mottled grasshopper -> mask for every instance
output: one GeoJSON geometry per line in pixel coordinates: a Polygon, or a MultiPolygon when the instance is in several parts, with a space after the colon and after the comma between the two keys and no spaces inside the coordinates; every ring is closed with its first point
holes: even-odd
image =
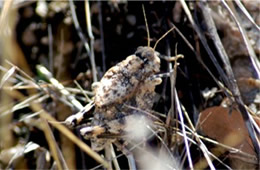
{"type": "MultiPolygon", "coordinates": [[[[124,133],[125,123],[128,116],[140,114],[141,115],[140,111],[124,107],[126,104],[144,111],[151,110],[154,102],[155,88],[157,85],[161,84],[162,80],[160,76],[157,76],[160,70],[160,54],[155,50],[157,43],[175,28],[173,27],[168,31],[155,43],[154,48],[150,47],[150,38],[146,18],[145,16],[145,21],[147,29],[148,39],[148,46],[141,46],[137,48],[136,52],[109,69],[98,83],[95,83],[94,88],[95,94],[94,101],[86,106],[83,110],[78,113],[67,118],[65,122],[70,126],[74,126],[84,119],[84,114],[90,110],[95,106],[94,117],[91,123],[91,126],[83,127],[80,131],[84,137],[92,141],[92,148],[95,150],[99,150],[103,149],[105,145],[117,139],[118,138],[106,138],[101,135],[108,134],[121,136],[120,134],[124,133]]],[[[170,61],[174,61],[181,56],[170,58],[170,61]]]]}

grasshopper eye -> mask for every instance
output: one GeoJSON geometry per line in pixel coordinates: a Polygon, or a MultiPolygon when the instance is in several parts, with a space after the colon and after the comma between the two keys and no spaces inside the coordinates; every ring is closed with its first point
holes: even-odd
{"type": "Polygon", "coordinates": [[[144,54],[144,48],[142,47],[138,47],[136,53],[135,51],[135,55],[145,62],[147,61],[147,57],[145,52],[144,54]]]}
{"type": "Polygon", "coordinates": [[[145,61],[147,60],[147,57],[144,56],[142,51],[138,52],[134,54],[142,60],[145,61]]]}

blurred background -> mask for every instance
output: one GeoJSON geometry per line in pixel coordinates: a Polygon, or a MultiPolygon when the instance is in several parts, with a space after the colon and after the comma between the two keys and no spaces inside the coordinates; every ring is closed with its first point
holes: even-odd
{"type": "MultiPolygon", "coordinates": [[[[159,53],[166,56],[175,56],[181,53],[185,58],[180,59],[172,80],[168,77],[164,78],[162,84],[156,87],[157,94],[154,102],[153,111],[160,113],[160,118],[167,132],[160,132],[152,138],[146,141],[148,146],[156,150],[147,150],[148,155],[141,153],[147,158],[152,155],[169,163],[168,167],[163,166],[164,161],[152,168],[162,167],[166,169],[177,168],[191,168],[190,163],[199,168],[207,168],[209,163],[203,164],[204,153],[200,149],[198,140],[189,141],[190,150],[187,151],[184,137],[176,132],[183,134],[179,116],[175,113],[170,117],[171,112],[175,109],[176,99],[171,95],[175,88],[179,100],[187,114],[182,123],[191,128],[191,124],[195,127],[198,123],[199,113],[207,108],[216,107],[226,108],[222,112],[229,114],[235,109],[232,93],[234,90],[227,84],[234,79],[225,80],[220,70],[226,73],[229,66],[234,75],[244,103],[250,110],[252,115],[258,117],[260,105],[259,58],[260,48],[259,28],[260,20],[259,12],[260,6],[258,1],[235,1],[225,2],[215,1],[204,3],[200,2],[168,1],[151,1],[137,2],[120,0],[100,1],[44,1],[7,0],[0,2],[0,105],[0,168],[29,169],[65,169],[80,169],[101,168],[94,158],[81,149],[77,142],[69,140],[68,136],[64,135],[65,131],[57,130],[56,123],[42,115],[50,115],[61,123],[69,116],[80,111],[71,101],[71,96],[83,106],[90,102],[94,95],[91,86],[93,82],[99,81],[107,70],[130,55],[140,46],[147,46],[148,39],[142,4],[145,9],[152,48],[158,39],[172,27],[177,27],[172,32],[160,41],[156,48],[159,53]],[[209,20],[205,17],[207,9],[215,24],[214,27],[228,58],[223,60],[212,36],[209,32],[209,20]],[[230,8],[244,31],[239,30],[236,22],[224,4],[230,8]],[[169,151],[160,155],[155,154],[165,144],[169,151]],[[69,93],[65,95],[59,87],[60,83],[69,93]],[[203,42],[197,30],[204,36],[207,47],[203,42]],[[191,160],[188,159],[187,152],[191,154],[191,160]],[[209,48],[215,61],[210,57],[209,48]],[[46,69],[47,73],[41,70],[42,66],[46,69]],[[53,77],[57,80],[57,84],[53,83],[53,77]],[[168,126],[176,128],[169,131],[168,126]],[[186,3],[187,11],[183,9],[186,3]],[[188,13],[192,18],[193,24],[190,19],[188,13]]],[[[233,167],[228,148],[216,155],[217,161],[212,158],[213,164],[216,168],[233,167]]],[[[161,59],[161,73],[168,73],[174,65],[161,59]]],[[[128,161],[125,156],[119,156],[118,161],[121,169],[129,169],[128,161]]],[[[90,141],[82,139],[77,127],[70,131],[81,141],[90,146],[90,141]]],[[[207,134],[205,129],[201,129],[201,134],[222,143],[213,135],[207,134]]],[[[251,142],[251,150],[244,154],[251,154],[250,159],[257,159],[251,142]]],[[[149,162],[150,159],[136,159],[138,169],[143,166],[137,162],[149,162]]],[[[209,149],[216,145],[204,141],[209,149]]],[[[232,143],[231,147],[238,149],[240,144],[232,143]]],[[[223,122],[222,117],[216,117],[216,122],[223,122]]],[[[105,152],[101,151],[99,155],[104,158],[105,152]]],[[[193,140],[192,132],[186,134],[193,140]]],[[[116,155],[120,155],[122,151],[116,150],[116,155]]],[[[143,168],[151,168],[149,164],[143,168]]],[[[94,115],[88,115],[89,120],[94,115]]],[[[233,129],[227,124],[227,129],[233,129]]],[[[114,164],[111,169],[117,169],[114,164]]],[[[247,129],[244,133],[248,136],[247,129]]],[[[218,129],[211,129],[213,132],[218,129]]]]}

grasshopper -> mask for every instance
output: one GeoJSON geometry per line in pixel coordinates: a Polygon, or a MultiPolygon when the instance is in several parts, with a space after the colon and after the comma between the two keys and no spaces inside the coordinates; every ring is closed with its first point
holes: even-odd
{"type": "MultiPolygon", "coordinates": [[[[67,125],[74,126],[80,123],[80,121],[84,119],[84,115],[95,107],[93,115],[94,117],[90,126],[83,127],[80,131],[83,136],[87,139],[90,139],[92,148],[97,151],[102,150],[108,144],[117,140],[120,135],[124,133],[125,123],[128,116],[135,115],[141,115],[142,113],[134,109],[130,109],[123,106],[128,105],[146,111],[151,110],[154,102],[155,91],[155,87],[160,84],[162,81],[161,77],[156,75],[160,72],[160,66],[161,62],[160,57],[160,53],[155,50],[157,43],[174,29],[174,27],[167,31],[163,36],[158,39],[153,48],[150,45],[150,37],[146,19],[145,17],[148,39],[148,45],[138,47],[135,53],[129,56],[124,60],[112,67],[107,71],[99,82],[94,84],[94,93],[95,91],[94,101],[90,103],[81,111],[75,115],[68,117],[65,121],[67,125]],[[116,137],[106,138],[110,133],[110,136],[118,136],[116,137]]],[[[170,61],[175,61],[182,56],[170,58],[170,61]]]]}

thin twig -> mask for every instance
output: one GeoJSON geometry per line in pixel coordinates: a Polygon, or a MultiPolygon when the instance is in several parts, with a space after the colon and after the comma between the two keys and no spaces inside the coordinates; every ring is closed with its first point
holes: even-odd
{"type": "Polygon", "coordinates": [[[96,82],[98,81],[97,76],[96,65],[95,61],[94,48],[94,39],[95,39],[93,34],[92,32],[91,17],[89,4],[89,0],[85,0],[85,7],[86,21],[88,34],[90,38],[90,58],[92,67],[93,75],[93,81],[96,82]]]}
{"type": "Polygon", "coordinates": [[[51,73],[53,73],[53,41],[52,28],[51,24],[48,24],[48,36],[49,44],[48,42],[49,46],[49,68],[51,73]]]}
{"type": "Polygon", "coordinates": [[[181,122],[182,130],[184,136],[184,140],[185,146],[187,153],[186,151],[188,158],[189,168],[193,170],[194,169],[193,165],[190,151],[188,142],[186,134],[186,132],[184,124],[184,119],[182,113],[182,112],[179,101],[178,97],[176,93],[176,89],[174,87],[175,93],[176,108],[176,112],[177,111],[181,122]]]}
{"type": "MultiPolygon", "coordinates": [[[[171,95],[171,108],[168,114],[167,113],[166,126],[170,126],[171,122],[174,118],[174,113],[176,113],[175,110],[176,110],[174,106],[175,106],[175,96],[174,98],[175,94],[174,94],[175,92],[174,90],[175,86],[175,82],[176,79],[175,75],[177,74],[172,72],[173,68],[173,64],[170,62],[168,62],[168,69],[170,73],[170,79],[171,95]]],[[[167,55],[170,56],[171,56],[171,52],[169,47],[167,50],[167,55]]],[[[176,115],[177,117],[177,114],[176,115]]]]}
{"type": "Polygon", "coordinates": [[[91,54],[92,53],[89,47],[89,45],[86,39],[80,26],[76,15],[75,8],[73,1],[74,0],[69,0],[70,7],[72,15],[73,22],[78,34],[78,35],[83,43],[88,55],[89,56],[90,56],[92,70],[93,80],[96,81],[98,81],[94,79],[97,79],[97,75],[95,74],[97,74],[96,67],[94,59],[91,54]]]}
{"type": "Polygon", "coordinates": [[[99,25],[100,31],[101,44],[102,52],[101,50],[102,56],[102,64],[103,72],[107,71],[106,70],[106,58],[105,49],[104,36],[103,21],[102,9],[102,5],[101,1],[98,1],[99,9],[100,10],[98,16],[99,25]]]}
{"type": "Polygon", "coordinates": [[[85,99],[88,101],[86,102],[91,102],[92,101],[84,91],[82,87],[80,85],[75,79],[74,82],[78,88],[79,88],[81,92],[85,97],[85,99]]]}
{"type": "MultiPolygon", "coordinates": [[[[44,133],[49,146],[51,152],[59,170],[65,169],[69,169],[68,168],[67,166],[62,155],[60,155],[58,151],[59,149],[57,145],[57,143],[51,130],[47,122],[44,118],[42,118],[41,123],[41,127],[44,133]],[[63,159],[61,159],[62,157],[63,159]]],[[[42,115],[41,113],[40,115],[42,115]]]]}
{"type": "MultiPolygon", "coordinates": [[[[177,32],[188,46],[195,55],[197,59],[200,63],[207,71],[209,74],[220,88],[221,88],[226,95],[230,98],[231,94],[227,91],[227,88],[224,88],[224,86],[214,75],[208,67],[204,62],[201,57],[195,50],[191,44],[187,39],[176,26],[175,29],[177,32]]],[[[171,23],[169,24],[173,25],[175,24],[171,23]]]]}

